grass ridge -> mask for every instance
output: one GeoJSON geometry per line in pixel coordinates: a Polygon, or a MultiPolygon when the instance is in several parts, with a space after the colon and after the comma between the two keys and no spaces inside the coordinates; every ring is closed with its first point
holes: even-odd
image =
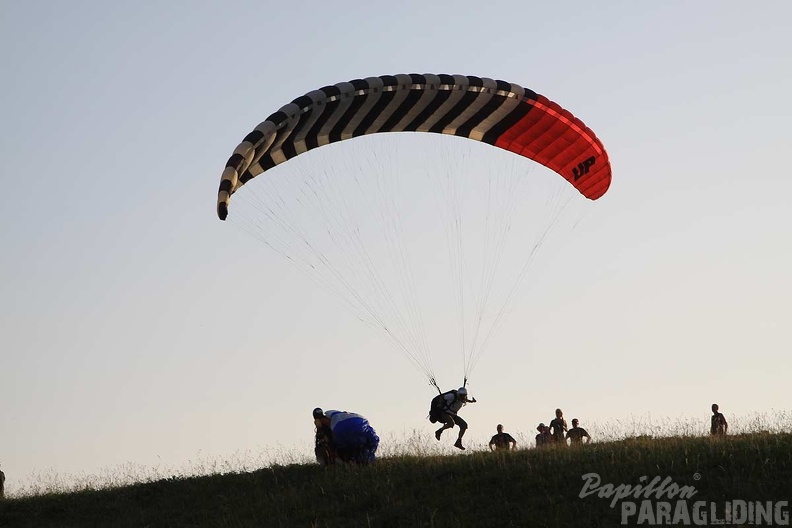
{"type": "Polygon", "coordinates": [[[719,439],[703,437],[637,438],[591,444],[582,448],[528,449],[504,453],[478,452],[455,456],[402,455],[383,458],[371,467],[345,466],[327,468],[302,464],[268,467],[257,471],[193,477],[175,477],[111,489],[58,493],[0,501],[0,527],[260,527],[320,527],[571,526],[620,526],[620,507],[611,508],[610,500],[593,495],[581,498],[582,474],[599,473],[602,483],[637,484],[641,476],[671,478],[676,484],[696,487],[696,500],[780,501],[792,499],[792,433],[759,433],[734,435],[719,439]]]}

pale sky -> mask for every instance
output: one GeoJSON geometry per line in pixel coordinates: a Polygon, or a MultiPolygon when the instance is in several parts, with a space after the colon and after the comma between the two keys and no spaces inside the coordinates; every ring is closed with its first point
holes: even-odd
{"type": "MultiPolygon", "coordinates": [[[[547,265],[533,292],[513,308],[469,385],[480,402],[465,409],[471,445],[486,441],[498,423],[527,436],[559,406],[584,425],[641,416],[706,419],[715,400],[728,417],[789,408],[792,225],[789,118],[792,114],[792,3],[774,2],[576,2],[376,2],[334,5],[323,2],[51,2],[9,0],[0,4],[0,124],[0,171],[7,210],[0,228],[1,351],[0,460],[11,493],[28,474],[48,470],[67,475],[123,465],[187,464],[200,453],[222,457],[261,449],[311,450],[313,407],[340,408],[365,414],[383,436],[434,430],[425,418],[432,389],[401,354],[345,312],[287,261],[215,215],[216,191],[225,161],[244,136],[280,106],[313,89],[359,77],[401,73],[456,73],[501,79],[528,87],[570,109],[596,132],[608,150],[614,171],[611,188],[547,265]]],[[[457,354],[440,349],[432,356],[440,366],[457,360],[457,354]]]]}

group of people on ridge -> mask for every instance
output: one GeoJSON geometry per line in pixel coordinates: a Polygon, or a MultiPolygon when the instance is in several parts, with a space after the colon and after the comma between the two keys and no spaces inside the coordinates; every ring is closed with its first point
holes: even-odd
{"type": "MultiPolygon", "coordinates": [[[[324,465],[334,464],[336,460],[361,464],[367,464],[374,461],[379,439],[375,431],[366,418],[358,414],[333,410],[326,411],[316,407],[313,411],[316,435],[316,445],[315,450],[317,461],[324,465]]],[[[458,389],[439,394],[432,399],[428,418],[433,423],[442,423],[441,427],[435,431],[435,437],[439,441],[444,431],[458,425],[459,431],[454,447],[465,451],[462,440],[468,428],[468,423],[457,414],[467,403],[476,403],[476,398],[469,398],[467,389],[463,386],[458,389]]],[[[535,438],[537,448],[552,446],[580,446],[591,441],[591,436],[585,429],[579,426],[579,420],[575,417],[571,422],[573,427],[568,426],[561,409],[556,409],[554,419],[547,425],[540,423],[537,428],[538,433],[535,438]]],[[[502,424],[497,424],[497,434],[492,437],[489,443],[490,450],[511,450],[516,448],[517,443],[511,435],[505,432],[502,424]]],[[[725,435],[728,429],[728,423],[716,404],[712,404],[711,435],[725,435]]]]}
{"type": "Polygon", "coordinates": [[[572,421],[572,428],[569,429],[566,421],[563,416],[563,411],[557,408],[555,412],[556,417],[551,421],[549,427],[541,422],[537,428],[538,433],[535,438],[537,447],[544,447],[552,445],[567,445],[567,438],[570,442],[569,445],[574,446],[579,446],[583,444],[583,439],[586,438],[585,443],[591,442],[591,437],[587,431],[579,426],[579,421],[576,417],[572,421]]]}

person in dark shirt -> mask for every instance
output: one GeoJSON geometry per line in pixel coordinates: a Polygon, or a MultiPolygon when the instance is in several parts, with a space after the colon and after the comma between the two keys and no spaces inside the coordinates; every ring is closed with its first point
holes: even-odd
{"type": "Polygon", "coordinates": [[[560,445],[566,445],[565,434],[568,429],[567,423],[563,417],[563,413],[560,408],[555,410],[556,418],[551,421],[549,426],[551,430],[553,439],[554,442],[560,445]]]}
{"type": "Polygon", "coordinates": [[[321,465],[331,465],[335,463],[337,455],[333,446],[332,440],[333,436],[329,423],[324,418],[324,411],[320,408],[314,408],[313,413],[315,429],[315,454],[317,462],[321,465]]]}
{"type": "Polygon", "coordinates": [[[497,427],[497,434],[492,437],[489,443],[489,447],[491,451],[500,450],[511,450],[516,448],[516,442],[510,434],[503,432],[503,425],[499,424],[497,427]]]}
{"type": "Polygon", "coordinates": [[[711,420],[711,435],[718,436],[726,435],[728,430],[728,424],[723,414],[719,412],[719,406],[713,403],[711,408],[713,413],[711,420]]]}
{"type": "Polygon", "coordinates": [[[537,428],[538,433],[535,437],[536,447],[547,447],[553,443],[553,438],[548,427],[544,423],[540,423],[537,428]]]}
{"type": "Polygon", "coordinates": [[[585,436],[586,442],[584,443],[589,443],[591,441],[591,437],[584,428],[579,427],[579,420],[576,418],[572,420],[572,428],[566,434],[566,438],[570,440],[570,446],[579,446],[583,445],[583,439],[585,436]]]}

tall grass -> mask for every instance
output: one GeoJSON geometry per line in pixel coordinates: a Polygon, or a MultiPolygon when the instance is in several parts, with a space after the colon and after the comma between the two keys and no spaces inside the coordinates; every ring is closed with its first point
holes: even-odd
{"type": "MultiPolygon", "coordinates": [[[[169,479],[183,479],[193,477],[247,473],[265,468],[314,463],[312,446],[299,446],[260,447],[254,450],[238,451],[225,456],[208,454],[200,452],[182,465],[159,464],[151,466],[130,462],[114,467],[102,468],[93,473],[63,474],[50,469],[34,472],[20,479],[9,479],[6,483],[6,497],[17,498],[119,488],[136,484],[151,483],[169,479]]],[[[593,443],[613,442],[638,438],[666,439],[703,437],[708,435],[708,418],[679,417],[675,418],[655,418],[647,414],[624,419],[583,425],[593,437],[593,443]]],[[[417,458],[426,460],[445,455],[472,455],[488,450],[489,437],[466,437],[467,450],[462,453],[451,447],[451,437],[456,437],[456,429],[446,432],[442,442],[437,442],[431,432],[414,429],[382,435],[377,455],[381,459],[417,458]]],[[[767,412],[729,418],[729,434],[736,435],[764,432],[773,434],[792,433],[792,412],[784,410],[772,410],[767,412]]],[[[518,449],[534,448],[534,433],[512,433],[518,444],[518,449]]],[[[311,436],[307,431],[306,437],[310,442],[311,436]]]]}
{"type": "MultiPolygon", "coordinates": [[[[444,447],[425,441],[422,435],[407,440],[401,449],[386,442],[385,455],[372,466],[343,465],[327,468],[312,464],[269,465],[260,469],[205,476],[177,476],[131,485],[97,490],[94,481],[86,489],[70,493],[54,493],[0,501],[0,527],[35,528],[64,527],[230,527],[416,527],[513,526],[566,527],[570,526],[607,527],[620,525],[620,508],[611,506],[611,500],[596,496],[581,496],[582,476],[595,471],[605,483],[635,485],[642,476],[670,478],[678,485],[696,488],[696,500],[721,501],[788,501],[792,479],[792,433],[735,434],[716,439],[700,435],[649,438],[648,434],[601,442],[582,448],[525,449],[512,452],[486,453],[480,449],[467,451],[461,456],[440,456],[429,453],[444,447]]],[[[235,467],[210,461],[193,470],[209,472],[235,467]]],[[[745,427],[754,427],[749,419],[745,427]]]]}

